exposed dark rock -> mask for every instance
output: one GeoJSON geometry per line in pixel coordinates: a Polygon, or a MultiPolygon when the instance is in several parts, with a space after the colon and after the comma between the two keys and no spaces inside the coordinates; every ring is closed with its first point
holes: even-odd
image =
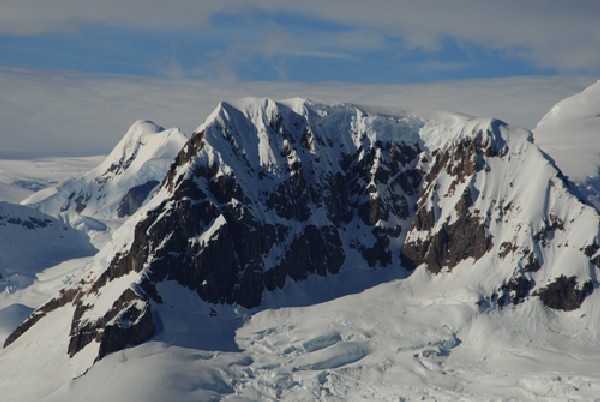
{"type": "Polygon", "coordinates": [[[208,189],[219,203],[225,203],[230,201],[233,199],[244,201],[244,194],[235,177],[227,175],[221,175],[211,178],[208,182],[208,189]]]}
{"type": "Polygon", "coordinates": [[[322,197],[322,203],[324,203],[327,210],[328,219],[338,228],[343,223],[347,224],[352,220],[353,214],[352,207],[349,200],[348,182],[346,176],[339,172],[336,172],[335,176],[331,175],[326,179],[325,185],[321,185],[316,187],[312,196],[313,201],[318,201],[319,195],[322,197]]]}
{"type": "Polygon", "coordinates": [[[159,183],[158,181],[148,181],[148,182],[131,188],[123,197],[120,202],[118,207],[117,212],[118,217],[124,217],[132,215],[144,202],[147,198],[150,193],[159,183]]]}
{"type": "Polygon", "coordinates": [[[79,194],[75,199],[75,203],[76,205],[75,210],[77,213],[81,213],[87,206],[87,202],[88,202],[90,197],[89,194],[84,196],[83,194],[79,194]]]}
{"type": "MultiPolygon", "coordinates": [[[[283,225],[259,224],[246,207],[226,209],[221,215],[212,204],[207,202],[191,205],[190,201],[179,200],[167,214],[151,213],[148,219],[139,223],[135,229],[134,246],[125,255],[118,255],[94,286],[96,292],[109,281],[132,271],[140,271],[152,251],[154,256],[150,263],[148,277],[150,282],[145,284],[145,291],[150,295],[154,294],[151,284],[166,279],[172,279],[197,292],[203,300],[215,303],[238,303],[245,307],[254,307],[260,304],[264,283],[273,283],[272,274],[263,274],[263,257],[275,244],[284,242],[288,228],[283,225]],[[201,234],[218,219],[223,219],[223,223],[204,244],[190,243],[189,239],[201,234]],[[167,238],[159,250],[155,249],[157,240],[167,238]]],[[[277,285],[282,286],[287,275],[296,280],[304,279],[312,272],[322,275],[338,272],[344,260],[343,249],[337,231],[334,226],[319,228],[309,224],[302,235],[292,241],[288,252],[278,268],[273,269],[283,276],[283,282],[277,280],[277,285]]]]}
{"type": "Polygon", "coordinates": [[[585,247],[583,251],[586,256],[590,257],[590,259],[593,265],[600,269],[600,253],[597,252],[600,248],[600,247],[597,241],[594,239],[593,243],[585,247]]]}
{"type": "Polygon", "coordinates": [[[425,182],[429,183],[433,182],[438,176],[443,169],[448,166],[448,162],[451,157],[450,152],[445,152],[437,150],[434,150],[431,155],[433,159],[432,163],[428,172],[425,178],[425,182]]]}
{"type": "Polygon", "coordinates": [[[411,270],[424,263],[432,273],[439,273],[442,267],[454,268],[460,261],[471,257],[478,261],[492,246],[492,238],[486,235],[485,228],[475,217],[465,217],[450,225],[444,223],[441,229],[427,241],[407,242],[402,248],[403,264],[407,269],[411,270]]]}
{"type": "Polygon", "coordinates": [[[96,182],[101,183],[105,183],[111,176],[115,176],[120,174],[128,169],[137,157],[138,150],[137,146],[132,154],[121,157],[117,163],[113,163],[101,176],[95,178],[96,182]]]}
{"type": "Polygon", "coordinates": [[[499,255],[502,259],[506,258],[508,254],[517,250],[518,249],[513,243],[507,242],[503,242],[500,246],[502,250],[499,254],[499,255]]]}
{"type": "Polygon", "coordinates": [[[40,219],[33,217],[27,217],[26,219],[11,217],[0,216],[0,224],[4,225],[5,224],[9,224],[22,226],[27,229],[31,230],[48,227],[53,222],[50,218],[40,219]]]}
{"type": "Polygon", "coordinates": [[[499,290],[502,292],[502,296],[497,297],[497,307],[503,307],[510,301],[514,304],[518,304],[524,301],[528,297],[535,284],[534,280],[522,276],[511,278],[507,283],[503,284],[499,290]]]}
{"type": "Polygon", "coordinates": [[[345,257],[341,241],[337,229],[332,226],[318,228],[317,226],[312,225],[308,225],[300,236],[295,237],[291,244],[287,253],[278,266],[270,270],[265,273],[265,285],[268,290],[273,290],[278,287],[281,288],[285,285],[285,279],[288,275],[295,281],[306,279],[310,273],[316,273],[321,276],[325,276],[328,273],[334,274],[338,272],[344,262],[345,257]]]}
{"type": "Polygon", "coordinates": [[[68,211],[72,206],[72,202],[76,203],[75,204],[75,212],[80,213],[87,207],[87,203],[90,199],[90,195],[81,193],[77,194],[72,192],[69,196],[65,204],[60,208],[60,212],[68,211]]]}
{"type": "Polygon", "coordinates": [[[141,310],[134,303],[120,313],[118,322],[106,326],[100,338],[100,342],[99,353],[97,359],[98,360],[108,354],[122,349],[130,345],[137,345],[142,343],[152,337],[155,333],[155,329],[149,304],[143,304],[141,310]]]}
{"type": "Polygon", "coordinates": [[[545,221],[543,226],[535,235],[534,233],[533,239],[538,242],[544,247],[548,244],[548,240],[554,239],[555,230],[564,230],[564,223],[561,219],[551,215],[545,221]]]}
{"type": "Polygon", "coordinates": [[[435,225],[436,220],[434,207],[428,210],[424,207],[419,209],[415,217],[414,224],[415,229],[420,231],[425,230],[431,230],[435,225]]]}
{"type": "Polygon", "coordinates": [[[387,184],[390,178],[390,173],[387,169],[380,167],[375,172],[375,182],[379,184],[387,184]]]}
{"type": "Polygon", "coordinates": [[[368,225],[375,225],[380,219],[387,220],[388,216],[386,208],[384,209],[382,201],[378,198],[373,198],[361,204],[358,210],[358,214],[364,223],[368,225]]]}
{"type": "Polygon", "coordinates": [[[5,348],[11,344],[30,328],[37,322],[49,313],[75,300],[78,294],[78,289],[69,289],[67,290],[61,290],[60,295],[52,299],[41,307],[37,309],[20,325],[6,338],[3,347],[5,348]]]}
{"type": "MultiPolygon", "coordinates": [[[[401,252],[401,264],[410,271],[425,262],[431,272],[438,273],[444,266],[451,269],[464,259],[471,257],[476,260],[482,257],[492,246],[492,238],[486,232],[485,224],[474,214],[470,211],[474,200],[471,188],[467,187],[454,207],[458,218],[451,224],[444,222],[438,232],[430,235],[426,240],[406,241],[401,252]]],[[[456,177],[449,190],[453,191],[459,183],[463,183],[476,172],[485,168],[485,157],[504,157],[508,149],[498,130],[505,124],[495,120],[485,138],[483,132],[479,132],[474,139],[457,141],[448,150],[434,150],[431,154],[431,163],[419,195],[412,230],[423,231],[430,231],[436,226],[435,206],[428,207],[428,199],[433,202],[437,184],[436,180],[441,172],[445,170],[448,175],[456,177]]],[[[504,249],[505,255],[511,250],[504,249]]]]}
{"type": "Polygon", "coordinates": [[[532,252],[527,252],[524,258],[524,264],[523,268],[525,272],[536,272],[540,270],[541,266],[541,265],[538,258],[536,254],[532,252]]]}
{"type": "Polygon", "coordinates": [[[198,133],[193,133],[190,138],[179,152],[166,175],[164,182],[171,191],[174,185],[173,179],[176,173],[178,166],[181,166],[191,161],[191,160],[198,152],[204,145],[204,132],[198,133]]]}
{"type": "Polygon", "coordinates": [[[389,249],[389,242],[390,232],[382,228],[376,227],[372,231],[375,238],[375,242],[373,246],[367,248],[361,247],[360,251],[370,267],[374,267],[378,264],[382,267],[390,264],[392,259],[392,253],[389,249]]]}
{"type": "Polygon", "coordinates": [[[135,345],[140,344],[154,335],[155,329],[149,304],[132,289],[126,289],[114,303],[109,311],[101,318],[95,321],[89,322],[81,320],[85,312],[89,307],[78,303],[72,321],[68,354],[72,357],[90,343],[96,340],[100,345],[97,360],[112,352],[123,349],[126,345],[135,345]]]}
{"type": "MultiPolygon", "coordinates": [[[[281,183],[275,191],[271,193],[267,201],[267,207],[276,211],[281,218],[295,220],[302,222],[306,221],[310,216],[310,202],[309,193],[306,188],[303,179],[292,180],[281,183]]],[[[296,177],[301,178],[298,174],[296,177]]]]}
{"type": "MultiPolygon", "coordinates": [[[[408,241],[404,244],[401,253],[401,261],[405,268],[412,270],[424,263],[432,273],[439,273],[444,266],[451,269],[464,259],[471,257],[476,260],[482,257],[492,246],[492,238],[486,232],[485,226],[480,222],[478,218],[471,215],[468,210],[472,203],[471,193],[468,187],[455,207],[458,215],[456,221],[450,224],[444,221],[440,230],[429,236],[428,240],[408,241]]],[[[417,212],[413,226],[416,230],[430,230],[435,224],[433,209],[423,214],[424,207],[417,212]]]]}
{"type": "Polygon", "coordinates": [[[538,290],[533,293],[534,296],[538,296],[543,303],[548,307],[554,309],[560,309],[564,311],[570,311],[579,308],[586,297],[592,293],[594,286],[591,280],[584,283],[582,287],[579,287],[575,276],[568,277],[563,276],[556,278],[555,282],[551,283],[544,288],[538,290]]]}
{"type": "Polygon", "coordinates": [[[594,239],[593,243],[586,246],[583,251],[586,256],[591,257],[595,255],[598,251],[600,248],[600,246],[596,240],[594,239]]]}
{"type": "Polygon", "coordinates": [[[394,183],[398,183],[403,192],[407,195],[413,195],[416,189],[420,186],[423,173],[416,169],[407,169],[399,173],[394,180],[394,183]]]}
{"type": "Polygon", "coordinates": [[[483,168],[482,152],[476,141],[470,141],[462,140],[453,147],[453,154],[447,157],[448,161],[446,169],[449,175],[458,177],[461,182],[464,182],[465,178],[470,176],[483,168]]]}

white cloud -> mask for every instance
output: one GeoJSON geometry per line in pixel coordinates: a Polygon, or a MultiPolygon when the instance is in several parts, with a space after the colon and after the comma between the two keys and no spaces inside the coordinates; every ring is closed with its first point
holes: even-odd
{"type": "Polygon", "coordinates": [[[444,82],[416,85],[377,85],[338,83],[328,83],[215,81],[145,78],[114,75],[99,75],[59,71],[46,71],[0,68],[0,141],[3,153],[15,152],[38,153],[105,153],[111,149],[135,119],[150,119],[167,128],[176,126],[189,133],[203,122],[219,101],[248,96],[269,97],[280,99],[298,96],[310,98],[317,101],[388,105],[408,109],[439,109],[456,111],[473,115],[498,117],[512,124],[533,128],[545,113],[558,101],[583,89],[595,80],[590,77],[532,77],[444,82]]]}
{"type": "MultiPolygon", "coordinates": [[[[255,15],[253,23],[241,24],[237,41],[244,42],[244,38],[262,29],[267,32],[276,25],[276,12],[305,16],[345,27],[347,32],[323,36],[318,40],[299,40],[282,26],[271,32],[280,39],[269,45],[270,52],[282,52],[296,46],[299,51],[338,52],[352,47],[381,48],[384,38],[395,38],[405,48],[421,48],[432,51],[438,49],[442,40],[449,38],[519,56],[540,66],[569,71],[582,71],[597,72],[600,68],[600,57],[597,45],[600,41],[600,30],[597,22],[600,16],[600,2],[596,0],[487,0],[425,0],[413,1],[365,0],[283,2],[279,0],[248,0],[243,2],[232,0],[208,1],[180,0],[106,0],[99,2],[72,0],[0,0],[0,33],[33,34],[52,32],[68,32],[90,23],[115,25],[144,30],[157,30],[204,29],[209,26],[211,17],[218,13],[234,14],[239,16],[255,15]],[[263,11],[257,17],[251,10],[263,11]]],[[[309,39],[315,27],[307,26],[302,36],[309,39]]]]}

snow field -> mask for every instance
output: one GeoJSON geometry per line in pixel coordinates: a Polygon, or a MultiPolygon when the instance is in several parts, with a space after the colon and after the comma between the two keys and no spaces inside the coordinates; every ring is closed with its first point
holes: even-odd
{"type": "Polygon", "coordinates": [[[380,284],[358,293],[304,307],[267,309],[251,314],[234,307],[199,303],[193,294],[166,282],[160,291],[173,297],[169,305],[161,305],[157,311],[166,329],[152,342],[113,354],[91,367],[86,374],[43,400],[78,400],[86,396],[92,400],[126,394],[131,401],[157,401],[174,397],[185,402],[196,399],[253,400],[334,400],[453,399],[474,400],[504,398],[523,400],[555,398],[586,400],[596,397],[600,389],[600,377],[595,369],[600,353],[600,338],[587,328],[596,324],[598,318],[589,316],[588,308],[598,303],[597,296],[580,311],[563,314],[550,311],[537,302],[480,313],[475,303],[475,293],[467,290],[450,292],[443,280],[426,280],[429,274],[421,272],[407,279],[380,284]],[[89,390],[103,390],[101,396],[89,390]],[[228,322],[228,329],[223,332],[223,324],[228,322]],[[209,315],[212,307],[217,314],[209,315]]]}
{"type": "Polygon", "coordinates": [[[51,188],[66,179],[84,174],[98,165],[103,160],[105,156],[93,156],[89,157],[65,157],[20,159],[10,159],[0,158],[0,200],[14,203],[18,203],[35,193],[41,191],[48,194],[52,192],[51,188]]]}

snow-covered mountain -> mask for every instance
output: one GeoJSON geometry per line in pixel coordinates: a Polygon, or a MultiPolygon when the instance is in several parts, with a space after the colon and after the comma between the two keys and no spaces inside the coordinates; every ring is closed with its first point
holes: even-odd
{"type": "Polygon", "coordinates": [[[600,80],[587,88],[582,92],[565,99],[555,105],[533,130],[536,143],[552,157],[565,175],[575,184],[579,194],[600,211],[600,80]]]}
{"type": "Polygon", "coordinates": [[[176,128],[166,130],[149,121],[137,121],[131,127],[105,160],[98,166],[83,176],[65,181],[55,187],[43,190],[27,198],[23,203],[34,206],[48,214],[62,217],[73,226],[98,228],[97,224],[88,218],[103,219],[129,216],[138,208],[155,189],[164,176],[172,160],[188,138],[176,128]]]}
{"type": "MultiPolygon", "coordinates": [[[[560,350],[561,342],[577,332],[584,347],[570,350],[572,356],[600,354],[599,319],[593,311],[600,301],[596,271],[600,268],[599,213],[575,197],[553,161],[533,144],[531,133],[497,120],[437,112],[409,113],[348,105],[329,106],[300,99],[277,102],[267,99],[246,99],[231,103],[221,103],[180,150],[153,197],[127,220],[84,273],[30,316],[6,340],[2,358],[12,377],[24,381],[33,366],[60,362],[66,370],[50,375],[31,395],[60,399],[74,398],[110,377],[118,367],[159,367],[168,378],[178,378],[181,386],[159,385],[135,371],[123,370],[124,378],[142,380],[148,388],[137,394],[140,400],[176,395],[180,401],[228,395],[249,398],[358,398],[496,396],[505,382],[484,391],[468,381],[471,366],[484,375],[510,370],[498,359],[503,346],[516,345],[522,349],[560,350]],[[57,390],[71,378],[80,376],[71,389],[57,390]],[[192,367],[199,376],[192,378],[178,367],[192,367]],[[488,347],[481,337],[496,338],[497,345],[488,347]],[[427,377],[435,387],[424,386],[427,377]]],[[[519,355],[507,354],[510,364],[519,364],[519,355]]],[[[126,379],[116,381],[115,390],[126,387],[126,379]]],[[[518,381],[529,381],[520,367],[518,381]]],[[[600,378],[584,380],[598,387],[600,378]]]]}

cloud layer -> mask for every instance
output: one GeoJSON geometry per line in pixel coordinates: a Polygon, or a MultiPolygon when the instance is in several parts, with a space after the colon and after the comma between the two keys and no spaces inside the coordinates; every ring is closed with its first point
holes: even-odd
{"type": "Polygon", "coordinates": [[[143,119],[152,120],[165,127],[179,127],[189,134],[202,123],[220,101],[249,96],[278,98],[306,97],[316,101],[384,105],[388,105],[409,110],[424,109],[450,110],[478,116],[494,116],[516,125],[533,128],[546,112],[558,101],[580,91],[596,80],[590,77],[581,76],[561,77],[531,77],[441,82],[415,85],[375,85],[340,83],[246,82],[217,83],[199,80],[179,79],[164,79],[45,70],[29,70],[0,67],[0,140],[2,154],[46,155],[51,154],[95,154],[108,153],[135,120],[143,119]]]}
{"type": "Polygon", "coordinates": [[[0,0],[0,34],[23,35],[38,35],[52,33],[76,33],[88,25],[121,27],[146,32],[210,32],[228,36],[225,48],[210,57],[216,58],[241,52],[245,55],[257,53],[271,55],[299,54],[320,57],[349,57],[358,49],[373,51],[384,49],[400,54],[415,49],[431,52],[439,51],[448,40],[467,48],[471,46],[499,53],[557,71],[597,73],[600,69],[600,55],[597,45],[600,41],[600,31],[597,27],[600,16],[600,3],[596,0],[489,0],[428,0],[412,1],[364,0],[283,2],[278,0],[225,0],[217,1],[171,0],[107,0],[100,2],[69,0],[54,0],[42,2],[34,0],[0,0]],[[219,31],[221,18],[236,19],[235,30],[219,31]]]}

